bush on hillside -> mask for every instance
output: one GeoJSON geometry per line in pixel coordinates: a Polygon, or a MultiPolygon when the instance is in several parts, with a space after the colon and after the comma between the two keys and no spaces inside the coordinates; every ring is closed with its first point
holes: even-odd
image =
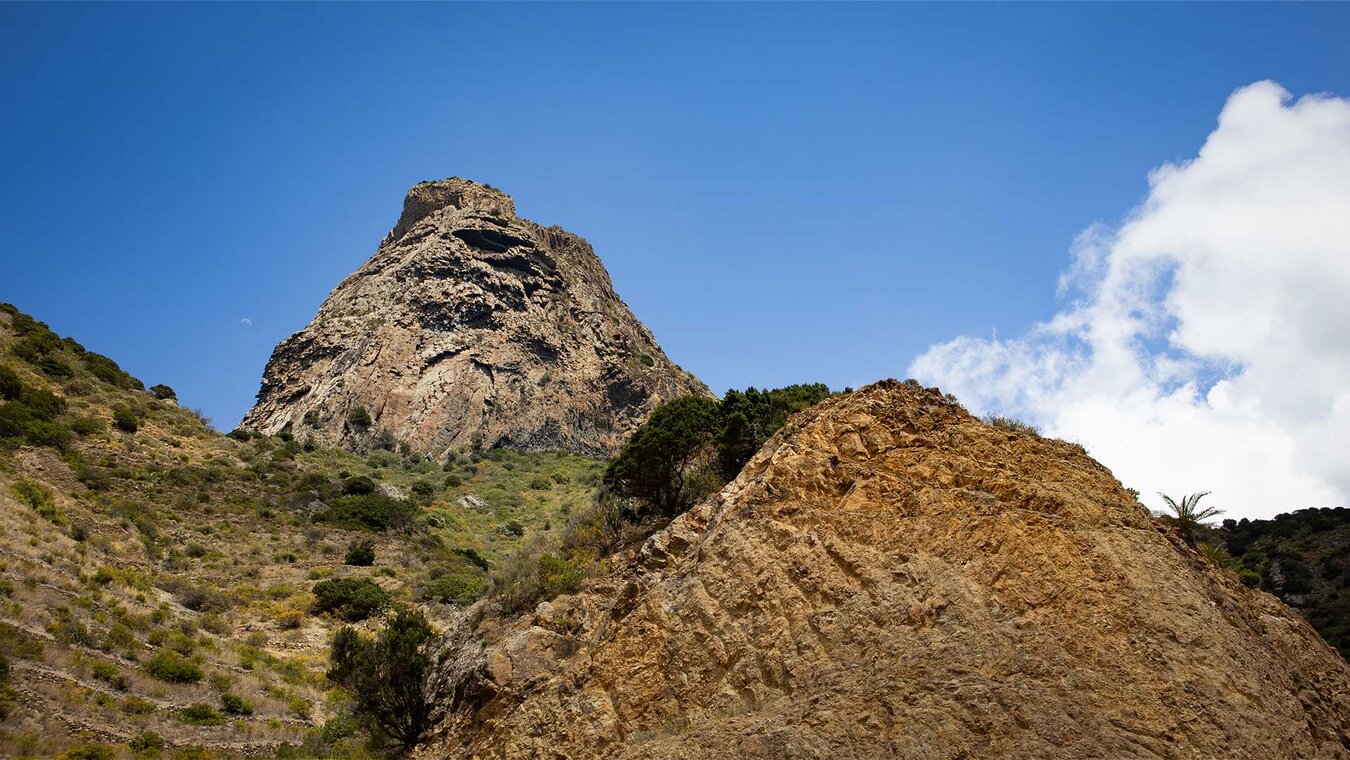
{"type": "Polygon", "coordinates": [[[254,711],[253,705],[248,701],[241,697],[229,692],[225,692],[221,694],[222,710],[225,714],[235,716],[243,716],[252,715],[254,711]]]}
{"type": "MultiPolygon", "coordinates": [[[[87,369],[97,378],[102,381],[126,390],[140,390],[144,387],[142,382],[120,368],[116,362],[109,358],[95,353],[89,352],[82,355],[82,359],[87,369]]],[[[155,387],[168,389],[168,386],[161,385],[155,387]]],[[[173,390],[169,389],[171,395],[173,390]]]]}
{"type": "Polygon", "coordinates": [[[349,622],[357,622],[368,618],[388,605],[391,600],[390,595],[369,577],[328,579],[315,584],[313,591],[316,598],[313,609],[318,614],[329,613],[349,622]]]}
{"type": "Polygon", "coordinates": [[[374,423],[364,406],[357,406],[348,414],[347,421],[350,428],[357,434],[363,434],[374,423]]]}
{"type": "Polygon", "coordinates": [[[201,726],[222,724],[224,720],[220,713],[206,703],[194,703],[181,710],[180,717],[183,722],[192,725],[201,726]]]}
{"type": "Polygon", "coordinates": [[[328,509],[314,516],[316,522],[325,522],[349,529],[384,532],[388,530],[405,531],[413,527],[417,508],[407,502],[377,493],[341,497],[334,500],[328,509]]]}
{"type": "Polygon", "coordinates": [[[10,665],[8,660],[4,654],[0,654],[0,721],[4,720],[10,714],[13,697],[9,687],[10,677],[10,665]]]}
{"type": "Polygon", "coordinates": [[[113,418],[114,425],[117,429],[127,433],[136,433],[139,427],[139,422],[135,414],[129,407],[120,404],[112,408],[113,418]]]}
{"type": "Polygon", "coordinates": [[[353,476],[342,481],[342,492],[347,495],[359,495],[370,494],[374,492],[376,488],[376,482],[367,476],[353,476]]]}
{"type": "Polygon", "coordinates": [[[20,480],[10,486],[10,491],[17,500],[31,508],[42,517],[54,523],[61,524],[65,523],[65,519],[57,507],[53,493],[43,485],[28,480],[20,480]]]}
{"type": "Polygon", "coordinates": [[[20,398],[24,387],[19,375],[7,366],[0,366],[0,400],[16,400],[20,398]]]}
{"type": "Polygon", "coordinates": [[[375,555],[374,542],[369,539],[353,540],[347,547],[344,563],[351,566],[370,566],[374,564],[375,555]]]}
{"type": "Polygon", "coordinates": [[[86,742],[70,747],[59,755],[59,760],[115,760],[118,754],[115,748],[106,744],[94,742],[86,742]]]}
{"type": "Polygon", "coordinates": [[[151,394],[157,399],[162,400],[177,400],[176,392],[169,386],[165,384],[156,384],[148,389],[151,394]]]}
{"type": "Polygon", "coordinates": [[[375,449],[393,452],[399,448],[399,443],[393,432],[386,428],[382,428],[377,434],[372,444],[375,449]]]}
{"type": "Polygon", "coordinates": [[[430,500],[437,490],[431,482],[423,479],[419,479],[412,484],[410,488],[413,495],[417,496],[420,500],[425,501],[430,500]]]}
{"type": "Polygon", "coordinates": [[[198,665],[177,652],[169,649],[161,649],[145,663],[144,667],[146,671],[155,677],[168,682],[177,683],[196,683],[202,679],[203,673],[198,665]]]}
{"type": "Polygon", "coordinates": [[[442,575],[429,581],[423,586],[422,595],[424,599],[457,604],[462,606],[470,604],[481,594],[486,581],[481,575],[460,572],[442,575]]]}

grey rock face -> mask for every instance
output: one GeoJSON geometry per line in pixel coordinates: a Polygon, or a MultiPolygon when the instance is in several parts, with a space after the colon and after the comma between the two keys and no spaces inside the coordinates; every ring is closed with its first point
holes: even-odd
{"type": "Polygon", "coordinates": [[[601,261],[583,239],[557,227],[543,227],[517,217],[511,197],[486,186],[458,178],[418,184],[408,192],[401,217],[372,258],[335,288],[309,326],[277,346],[267,366],[256,406],[245,416],[243,427],[270,434],[289,428],[297,438],[365,450],[383,429],[418,452],[433,454],[474,445],[532,450],[562,450],[599,455],[612,454],[658,403],[685,395],[710,393],[700,381],[674,364],[614,291],[601,261]],[[354,425],[349,420],[358,407],[368,411],[370,426],[354,425]]]}

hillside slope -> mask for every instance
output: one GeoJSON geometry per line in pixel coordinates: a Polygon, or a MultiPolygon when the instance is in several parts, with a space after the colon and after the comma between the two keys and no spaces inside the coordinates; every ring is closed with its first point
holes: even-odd
{"type": "Polygon", "coordinates": [[[479,629],[487,643],[480,688],[425,757],[826,758],[1350,758],[1350,667],[1295,612],[1206,561],[1150,516],[1105,469],[1073,445],[983,424],[933,390],[887,381],[824,402],[792,419],[723,491],[648,540],[625,567],[581,594],[556,599],[515,622],[486,618],[479,629]]]}
{"type": "Polygon", "coordinates": [[[1337,507],[1304,509],[1278,515],[1271,520],[1224,520],[1221,527],[1208,531],[1210,538],[1233,556],[1233,564],[1243,572],[1248,582],[1272,593],[1306,617],[1322,636],[1345,656],[1350,656],[1350,509],[1337,507]]]}
{"type": "Polygon", "coordinates": [[[377,436],[392,437],[422,454],[466,447],[561,450],[594,455],[613,453],[659,402],[690,394],[710,395],[704,384],[672,363],[616,293],[600,260],[584,240],[557,227],[543,227],[517,217],[512,198],[492,188],[458,178],[418,184],[407,193],[401,218],[371,259],[334,289],[310,325],[279,345],[267,365],[258,399],[242,425],[271,435],[286,429],[324,445],[337,444],[364,451],[377,436]]]}
{"type": "Polygon", "coordinates": [[[325,608],[318,592],[327,581],[358,582],[377,601],[422,605],[435,618],[454,614],[446,603],[469,602],[482,590],[492,563],[565,521],[567,513],[586,504],[604,465],[594,460],[560,453],[464,452],[437,462],[380,449],[363,458],[344,450],[306,446],[292,436],[225,436],[211,429],[199,415],[178,405],[166,387],[149,390],[119,367],[6,304],[0,304],[0,757],[55,757],[68,750],[89,750],[78,757],[181,757],[267,755],[346,758],[361,755],[364,744],[342,698],[325,679],[330,636],[338,626],[367,612],[355,607],[325,608]],[[354,561],[348,550],[369,541],[372,556],[354,561]]]}

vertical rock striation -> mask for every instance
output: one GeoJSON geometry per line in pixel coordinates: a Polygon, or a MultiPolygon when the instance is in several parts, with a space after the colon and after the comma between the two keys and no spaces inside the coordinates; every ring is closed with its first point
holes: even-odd
{"type": "Polygon", "coordinates": [[[613,453],[658,403],[684,395],[710,393],[700,381],[674,364],[614,291],[605,268],[585,240],[558,227],[542,227],[516,216],[513,199],[492,187],[457,178],[418,184],[408,192],[400,219],[371,259],[341,283],[325,301],[311,324],[276,347],[266,369],[257,403],[244,418],[243,427],[269,434],[289,428],[296,437],[362,449],[384,428],[414,450],[428,454],[466,446],[562,450],[599,455],[613,453]],[[372,421],[368,426],[351,424],[351,414],[364,407],[372,421]]]}

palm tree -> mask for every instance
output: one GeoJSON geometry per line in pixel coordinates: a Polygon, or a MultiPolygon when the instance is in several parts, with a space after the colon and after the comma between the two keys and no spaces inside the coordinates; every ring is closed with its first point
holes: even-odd
{"type": "Polygon", "coordinates": [[[1222,509],[1215,507],[1209,507],[1201,508],[1198,503],[1211,492],[1201,492],[1184,496],[1179,502],[1160,492],[1159,496],[1163,499],[1168,509],[1173,513],[1171,517],[1181,531],[1184,539],[1193,545],[1196,531],[1209,520],[1224,513],[1222,509]]]}

